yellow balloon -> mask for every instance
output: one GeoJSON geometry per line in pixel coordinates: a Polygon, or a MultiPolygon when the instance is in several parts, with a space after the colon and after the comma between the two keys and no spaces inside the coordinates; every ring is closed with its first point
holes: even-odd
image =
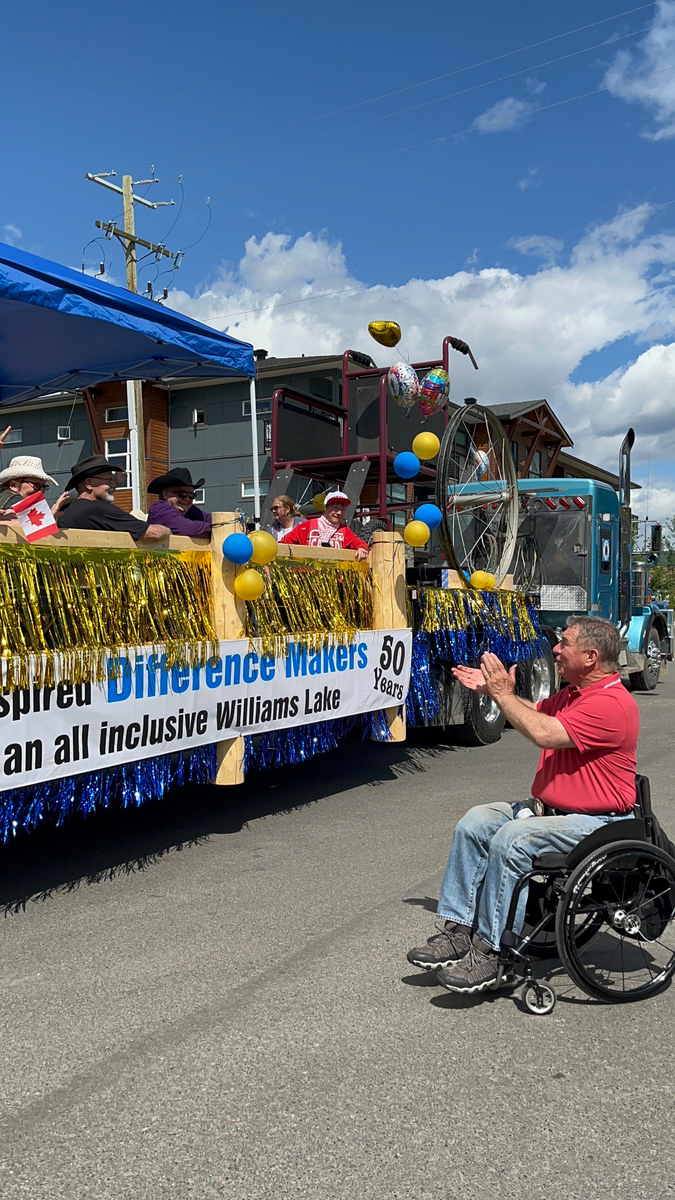
{"type": "Polygon", "coordinates": [[[264,590],[265,586],[262,576],[253,568],[248,568],[235,577],[234,586],[235,591],[240,598],[247,601],[253,601],[260,597],[264,590]]]}
{"type": "Polygon", "coordinates": [[[402,334],[401,328],[396,322],[390,321],[374,321],[368,324],[368,330],[371,336],[380,344],[387,347],[392,348],[397,345],[401,338],[402,334]]]}
{"type": "Polygon", "coordinates": [[[272,562],[277,555],[278,551],[278,545],[276,539],[270,534],[260,529],[249,534],[250,539],[253,544],[253,552],[251,556],[251,561],[260,565],[264,565],[272,562]]]}
{"type": "Polygon", "coordinates": [[[403,533],[404,539],[408,545],[415,547],[419,547],[426,544],[430,537],[430,530],[426,523],[418,520],[413,520],[406,525],[403,533]]]}
{"type": "Polygon", "coordinates": [[[438,453],[440,449],[440,441],[436,434],[427,431],[419,433],[414,439],[412,443],[412,450],[419,460],[429,460],[435,457],[438,453]]]}
{"type": "Polygon", "coordinates": [[[325,492],[317,495],[313,497],[312,503],[314,508],[319,512],[323,512],[324,506],[325,497],[327,493],[325,492]]]}
{"type": "Polygon", "coordinates": [[[496,585],[496,580],[493,574],[483,571],[474,571],[470,577],[470,583],[472,587],[481,590],[494,590],[496,585]]]}

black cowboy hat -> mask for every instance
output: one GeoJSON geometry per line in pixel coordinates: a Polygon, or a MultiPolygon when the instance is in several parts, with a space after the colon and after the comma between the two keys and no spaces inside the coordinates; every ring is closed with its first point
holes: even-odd
{"type": "Polygon", "coordinates": [[[171,470],[163,475],[151,481],[147,488],[148,492],[155,494],[159,494],[165,489],[172,487],[188,486],[196,490],[204,485],[205,479],[201,478],[197,482],[193,483],[190,471],[186,468],[179,467],[171,470]]]}
{"type": "Polygon", "coordinates": [[[110,471],[116,472],[122,470],[118,464],[110,462],[102,455],[97,454],[81,460],[71,468],[71,477],[66,486],[66,491],[73,489],[80,482],[89,477],[93,477],[103,472],[110,471]]]}

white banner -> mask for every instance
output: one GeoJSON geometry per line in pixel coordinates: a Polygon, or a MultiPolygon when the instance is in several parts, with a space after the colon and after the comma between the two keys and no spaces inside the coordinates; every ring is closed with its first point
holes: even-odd
{"type": "Polygon", "coordinates": [[[314,652],[289,641],[282,656],[276,658],[255,653],[246,641],[220,642],[220,656],[212,658],[203,667],[167,668],[164,656],[149,646],[109,660],[109,680],[100,684],[70,684],[0,693],[0,791],[81,773],[99,771],[128,762],[219,741],[241,734],[254,734],[397,706],[405,701],[410,677],[412,630],[361,631],[350,644],[326,646],[314,652]]]}

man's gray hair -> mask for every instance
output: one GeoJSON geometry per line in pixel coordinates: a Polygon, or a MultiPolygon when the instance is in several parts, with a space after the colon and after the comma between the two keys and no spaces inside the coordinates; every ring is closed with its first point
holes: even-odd
{"type": "Polygon", "coordinates": [[[601,617],[582,615],[569,616],[566,623],[568,628],[578,628],[577,642],[582,649],[596,649],[598,653],[598,665],[610,673],[619,670],[619,656],[621,645],[621,639],[619,631],[613,623],[601,617]]]}

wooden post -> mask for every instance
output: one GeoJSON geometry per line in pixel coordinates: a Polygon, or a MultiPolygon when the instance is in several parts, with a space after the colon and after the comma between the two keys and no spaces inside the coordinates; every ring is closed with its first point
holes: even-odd
{"type": "MultiPolygon", "coordinates": [[[[246,609],[244,601],[239,598],[234,590],[234,581],[238,568],[224,557],[222,549],[223,540],[231,533],[241,532],[241,526],[236,514],[216,512],[212,516],[211,561],[212,575],[213,620],[216,636],[221,640],[232,640],[243,636],[246,609]]],[[[217,743],[217,769],[216,784],[222,786],[244,783],[243,759],[244,755],[244,738],[239,736],[217,743]]]]}
{"type": "MultiPolygon", "coordinates": [[[[394,532],[376,531],[373,536],[371,560],[374,584],[374,629],[407,629],[406,581],[405,576],[405,545],[402,535],[394,532]]],[[[398,706],[384,710],[389,724],[391,741],[402,742],[406,740],[405,704],[400,715],[398,706]]]]}

